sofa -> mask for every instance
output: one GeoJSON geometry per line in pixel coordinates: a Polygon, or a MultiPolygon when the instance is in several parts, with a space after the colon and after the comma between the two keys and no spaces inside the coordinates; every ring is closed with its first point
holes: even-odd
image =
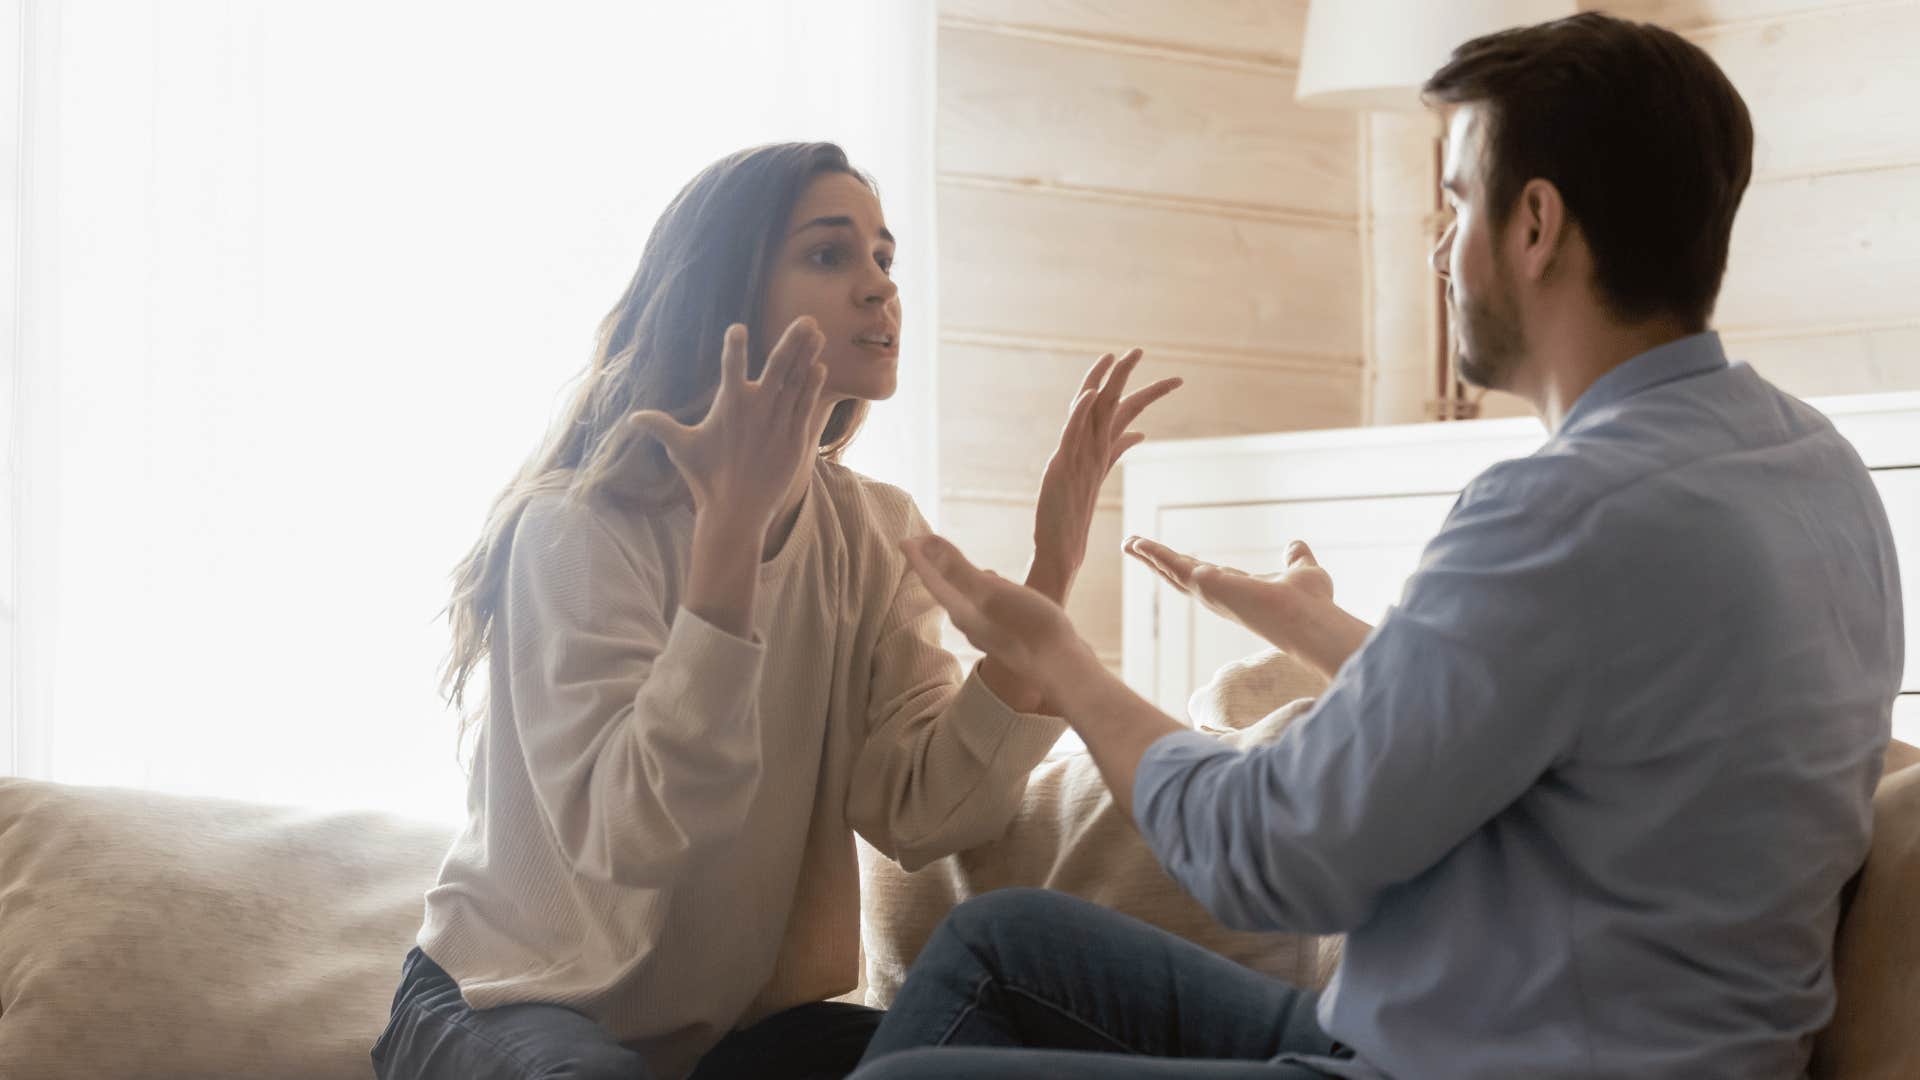
{"type": "MultiPolygon", "coordinates": [[[[0,1077],[9,1080],[282,1078],[324,1080],[371,1075],[367,1050],[382,1029],[400,966],[421,918],[421,900],[452,837],[449,829],[371,813],[322,813],[228,801],[0,777],[0,1077]]],[[[908,875],[886,860],[864,857],[866,1001],[883,1007],[943,911],[968,894],[1006,885],[1044,885],[1077,893],[1181,933],[1256,969],[1304,982],[1324,980],[1331,951],[1309,937],[1229,932],[1179,891],[1111,804],[1085,751],[1062,749],[1037,770],[1019,819],[999,842],[908,875]]],[[[1920,750],[1894,743],[1876,801],[1874,850],[1851,890],[1836,949],[1839,1013],[1814,1047],[1814,1076],[1864,1080],[1920,1077],[1920,923],[1910,916],[1920,885],[1920,750]]],[[[1271,705],[1313,691],[1312,679],[1280,656],[1228,668],[1194,698],[1195,723],[1243,746],[1273,737],[1308,704],[1271,705]]]]}

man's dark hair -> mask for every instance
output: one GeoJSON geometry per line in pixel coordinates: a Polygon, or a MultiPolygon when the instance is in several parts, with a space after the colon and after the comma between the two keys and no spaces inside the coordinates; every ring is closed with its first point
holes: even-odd
{"type": "Polygon", "coordinates": [[[1592,252],[1599,292],[1613,313],[1625,321],[1671,314],[1695,331],[1706,327],[1725,271],[1733,219],[1750,178],[1753,138],[1748,108],[1730,82],[1706,52],[1667,29],[1587,12],[1566,19],[1487,35],[1462,44],[1427,82],[1423,94],[1432,105],[1483,105],[1486,196],[1493,225],[1504,228],[1526,183],[1538,177],[1554,184],[1592,252]]]}

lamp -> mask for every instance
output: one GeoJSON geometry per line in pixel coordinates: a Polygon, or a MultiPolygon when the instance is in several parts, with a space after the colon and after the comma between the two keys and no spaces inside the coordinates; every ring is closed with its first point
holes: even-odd
{"type": "MultiPolygon", "coordinates": [[[[1423,108],[1418,89],[1448,58],[1453,47],[1484,34],[1575,14],[1575,0],[1310,0],[1294,99],[1301,105],[1367,111],[1417,112],[1423,108]]],[[[1477,402],[1467,400],[1457,375],[1442,286],[1437,288],[1440,331],[1436,347],[1434,383],[1436,397],[1428,403],[1428,414],[1437,419],[1465,419],[1478,414],[1477,402]]],[[[1440,142],[1435,134],[1433,187],[1436,209],[1441,205],[1439,195],[1440,142]]]]}
{"type": "Polygon", "coordinates": [[[1445,61],[1455,46],[1490,32],[1574,15],[1575,0],[1312,0],[1309,7],[1295,97],[1303,105],[1386,111],[1417,111],[1422,108],[1417,90],[1445,61]]]}

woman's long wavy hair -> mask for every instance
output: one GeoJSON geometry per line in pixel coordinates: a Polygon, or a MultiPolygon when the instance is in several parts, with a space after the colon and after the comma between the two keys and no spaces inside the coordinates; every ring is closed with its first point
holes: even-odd
{"type": "MultiPolygon", "coordinates": [[[[448,608],[453,645],[443,675],[442,692],[461,713],[458,743],[463,747],[479,711],[466,709],[466,690],[475,671],[487,657],[515,529],[532,496],[558,490],[575,499],[604,493],[648,506],[667,507],[689,497],[659,442],[632,430],[624,419],[635,410],[658,409],[689,425],[702,419],[717,394],[723,335],[733,322],[757,327],[772,262],[779,253],[792,209],[812,179],[827,173],[846,173],[874,186],[833,143],[782,143],[743,150],[710,165],[680,191],[653,227],[633,277],[619,301],[601,323],[595,351],[575,394],[538,449],[494,501],[479,539],[455,569],[448,608]]],[[[837,405],[822,435],[818,453],[836,461],[865,419],[868,403],[849,399],[837,405]]],[[[751,370],[758,371],[772,342],[753,340],[751,370]]]]}

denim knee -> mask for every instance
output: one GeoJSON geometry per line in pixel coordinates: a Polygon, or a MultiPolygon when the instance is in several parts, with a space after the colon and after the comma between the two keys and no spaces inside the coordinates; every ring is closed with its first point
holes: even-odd
{"type": "Polygon", "coordinates": [[[1091,903],[1064,893],[1035,887],[1011,887],[991,891],[965,900],[949,913],[943,925],[969,945],[974,945],[1024,931],[1040,931],[1073,918],[1091,903]]]}

